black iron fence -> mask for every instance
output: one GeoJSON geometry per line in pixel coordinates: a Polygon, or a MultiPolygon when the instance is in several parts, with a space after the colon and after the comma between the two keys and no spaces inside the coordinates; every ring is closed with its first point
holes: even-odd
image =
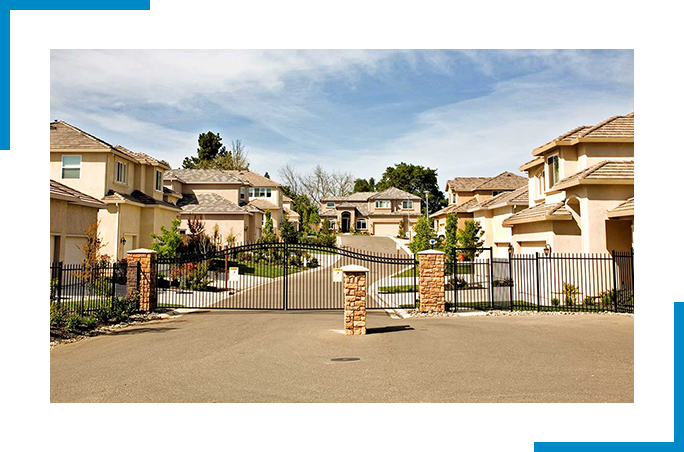
{"type": "Polygon", "coordinates": [[[206,254],[188,254],[173,258],[162,257],[157,259],[157,301],[159,307],[178,307],[224,309],[250,309],[331,310],[344,308],[344,296],[341,267],[354,264],[368,268],[367,309],[414,308],[417,297],[417,261],[402,251],[398,254],[385,254],[328,246],[308,244],[258,243],[235,246],[206,254]]]}
{"type": "Polygon", "coordinates": [[[472,260],[464,259],[462,250],[455,250],[448,265],[445,286],[447,290],[447,308],[454,310],[476,309],[481,310],[500,309],[550,311],[593,311],[634,312],[634,252],[614,252],[610,254],[545,254],[511,255],[505,258],[493,258],[491,248],[473,249],[472,260]]]}
{"type": "MultiPolygon", "coordinates": [[[[65,264],[58,262],[50,265],[50,298],[51,304],[59,304],[67,314],[74,314],[85,315],[102,308],[107,308],[116,300],[126,297],[127,285],[129,275],[127,262],[117,263],[99,264],[90,266],[83,264],[65,264]]],[[[138,275],[137,285],[139,280],[140,268],[139,263],[130,263],[137,267],[137,272],[130,272],[138,275]]]]}

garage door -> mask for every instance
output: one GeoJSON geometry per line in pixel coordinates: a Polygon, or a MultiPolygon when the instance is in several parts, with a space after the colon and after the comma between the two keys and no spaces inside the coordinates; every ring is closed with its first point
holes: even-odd
{"type": "Polygon", "coordinates": [[[64,263],[67,264],[81,264],[83,260],[83,254],[81,250],[85,241],[85,238],[81,238],[67,237],[66,240],[65,258],[64,263]]]}
{"type": "Polygon", "coordinates": [[[543,253],[544,247],[546,246],[546,242],[542,241],[529,241],[525,242],[519,242],[520,246],[520,254],[528,254],[543,253]]]}
{"type": "Polygon", "coordinates": [[[398,232],[398,223],[384,224],[380,224],[376,223],[374,226],[374,235],[379,236],[383,236],[392,237],[397,236],[398,232]]]}

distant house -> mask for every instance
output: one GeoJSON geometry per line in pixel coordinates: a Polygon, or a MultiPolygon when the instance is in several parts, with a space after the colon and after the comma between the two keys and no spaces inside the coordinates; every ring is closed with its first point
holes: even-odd
{"type": "Polygon", "coordinates": [[[152,242],[151,233],[159,233],[161,226],[170,227],[173,219],[177,218],[180,210],[175,204],[178,197],[163,190],[162,173],[170,168],[168,164],[143,153],[134,152],[122,146],[114,146],[64,121],[50,122],[50,179],[105,203],[107,207],[99,210],[98,217],[100,224],[99,232],[104,244],[102,252],[117,260],[125,257],[128,250],[144,247],[149,248],[152,242]]]}
{"type": "Polygon", "coordinates": [[[294,201],[290,198],[284,195],[282,197],[282,204],[283,212],[285,216],[288,220],[294,224],[295,230],[299,230],[301,226],[300,223],[300,215],[294,211],[294,201]]]}
{"type": "Polygon", "coordinates": [[[51,262],[63,262],[67,264],[80,264],[84,257],[81,250],[86,238],[85,228],[97,221],[99,209],[107,209],[107,204],[95,198],[51,179],[50,184],[50,256],[51,262]]]}
{"type": "Polygon", "coordinates": [[[495,177],[458,177],[447,181],[446,189],[449,206],[429,215],[433,220],[433,227],[439,236],[445,236],[445,231],[447,215],[455,213],[458,217],[458,227],[463,228],[466,221],[473,220],[474,216],[472,209],[480,203],[502,193],[516,190],[523,186],[527,185],[527,179],[509,172],[503,172],[495,177]]]}
{"type": "Polygon", "coordinates": [[[226,245],[229,238],[233,237],[236,243],[252,243],[261,237],[264,211],[251,203],[249,195],[252,184],[242,175],[217,169],[176,169],[167,171],[163,175],[165,188],[172,193],[176,193],[182,198],[176,203],[181,210],[180,215],[181,223],[180,228],[183,233],[188,232],[188,220],[194,218],[202,220],[205,225],[205,233],[211,237],[215,225],[218,227],[220,245],[226,245]]]}
{"type": "Polygon", "coordinates": [[[326,198],[321,200],[321,220],[328,219],[335,230],[341,233],[347,233],[353,230],[380,236],[398,236],[400,222],[404,220],[407,232],[414,227],[421,214],[421,198],[417,196],[396,188],[392,187],[382,192],[359,192],[347,196],[326,198]]]}
{"type": "Polygon", "coordinates": [[[628,251],[632,245],[634,210],[634,112],[609,118],[593,126],[580,126],[533,150],[533,159],[520,167],[520,171],[526,171],[529,176],[529,207],[507,218],[502,224],[512,229],[512,243],[516,252],[527,253],[541,252],[546,248],[559,253],[568,252],[605,253],[613,250],[628,251]]]}

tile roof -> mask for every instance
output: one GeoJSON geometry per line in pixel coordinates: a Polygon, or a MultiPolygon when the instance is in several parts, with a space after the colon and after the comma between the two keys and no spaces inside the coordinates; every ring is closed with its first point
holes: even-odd
{"type": "Polygon", "coordinates": [[[284,202],[294,202],[292,201],[294,200],[289,197],[285,195],[283,195],[282,198],[284,202]]]}
{"type": "Polygon", "coordinates": [[[182,194],[174,190],[167,187],[163,187],[163,193],[173,195],[178,197],[182,197],[182,194]]]}
{"type": "Polygon", "coordinates": [[[525,171],[535,167],[543,164],[544,162],[544,157],[542,156],[538,156],[520,166],[519,169],[521,171],[525,171]]]}
{"type": "Polygon", "coordinates": [[[528,186],[526,185],[513,191],[509,191],[501,193],[493,197],[483,201],[468,209],[469,212],[486,209],[491,209],[506,205],[529,205],[528,192],[528,186]]]}
{"type": "Polygon", "coordinates": [[[412,194],[400,189],[393,187],[391,187],[386,190],[373,195],[368,199],[399,200],[418,200],[422,199],[419,196],[412,194]]]}
{"type": "Polygon", "coordinates": [[[148,164],[154,166],[160,166],[170,170],[169,165],[146,154],[132,151],[122,146],[118,145],[114,146],[74,126],[63,121],[55,121],[50,124],[50,149],[99,149],[107,151],[115,150],[125,155],[134,161],[143,164],[148,164]]]}
{"type": "Polygon", "coordinates": [[[280,187],[280,184],[266,177],[253,172],[248,170],[225,170],[225,172],[234,176],[245,180],[252,184],[255,187],[280,187]]]}
{"type": "Polygon", "coordinates": [[[296,212],[285,208],[283,209],[286,216],[289,220],[290,218],[299,219],[300,217],[300,215],[296,212]]]}
{"type": "Polygon", "coordinates": [[[359,192],[344,196],[335,196],[321,199],[321,202],[331,201],[332,202],[340,202],[344,201],[359,202],[364,202],[369,200],[371,196],[377,193],[375,192],[359,192]]]}
{"type": "Polygon", "coordinates": [[[528,179],[525,177],[519,176],[509,172],[505,171],[496,176],[491,178],[487,181],[480,185],[475,187],[473,190],[513,190],[528,184],[528,179]]]}
{"type": "Polygon", "coordinates": [[[184,213],[241,213],[246,214],[252,210],[246,207],[242,207],[227,199],[215,193],[190,194],[186,193],[183,197],[177,204],[184,213]]]}
{"type": "Polygon", "coordinates": [[[568,177],[560,181],[553,186],[551,190],[558,190],[578,184],[583,183],[591,183],[593,181],[610,181],[621,182],[634,180],[634,160],[624,161],[612,161],[606,160],[591,166],[568,177]]]}
{"type": "Polygon", "coordinates": [[[612,209],[607,211],[607,216],[610,218],[617,218],[629,216],[634,216],[634,196],[612,209]]]}
{"type": "Polygon", "coordinates": [[[258,208],[261,210],[279,210],[279,207],[272,203],[264,199],[258,198],[252,198],[254,199],[250,199],[249,204],[258,208]]]}
{"type": "Polygon", "coordinates": [[[508,217],[502,223],[504,227],[509,227],[515,224],[528,223],[533,222],[553,220],[569,220],[573,218],[570,210],[565,206],[564,202],[557,202],[559,203],[549,204],[541,203],[523,210],[508,217]]]}
{"type": "Polygon", "coordinates": [[[234,184],[251,185],[247,180],[219,169],[175,169],[164,172],[164,180],[179,180],[180,182],[189,184],[196,183],[225,183],[234,184]]]}
{"type": "Polygon", "coordinates": [[[110,201],[114,202],[119,201],[129,201],[146,205],[155,205],[178,209],[178,206],[166,201],[158,200],[138,190],[135,190],[130,194],[118,192],[110,189],[103,198],[104,201],[110,201]]]}
{"type": "Polygon", "coordinates": [[[337,211],[334,209],[328,209],[324,210],[319,213],[319,217],[336,217],[337,215],[337,211]]]}
{"type": "Polygon", "coordinates": [[[446,190],[461,191],[470,191],[476,187],[492,179],[488,177],[458,177],[447,181],[447,186],[446,190]]]}
{"type": "Polygon", "coordinates": [[[50,180],[50,193],[51,197],[62,199],[75,204],[84,205],[101,208],[106,207],[105,203],[91,196],[74,189],[51,179],[50,180]]]}
{"type": "Polygon", "coordinates": [[[434,213],[429,216],[431,218],[439,217],[444,215],[458,213],[465,213],[469,212],[469,209],[477,205],[478,201],[474,198],[473,198],[463,203],[458,205],[452,204],[434,213]]]}

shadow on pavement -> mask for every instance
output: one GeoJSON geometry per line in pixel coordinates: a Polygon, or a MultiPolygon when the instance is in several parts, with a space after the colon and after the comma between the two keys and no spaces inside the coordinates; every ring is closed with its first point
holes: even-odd
{"type": "Polygon", "coordinates": [[[134,328],[126,329],[119,331],[114,331],[106,333],[109,335],[126,335],[148,333],[163,333],[174,330],[176,330],[179,328],[171,327],[161,327],[155,328],[146,327],[142,328],[134,328]]]}
{"type": "Polygon", "coordinates": [[[371,328],[367,328],[366,334],[374,334],[394,332],[405,331],[410,331],[415,329],[409,325],[397,325],[395,326],[390,326],[371,328]]]}

